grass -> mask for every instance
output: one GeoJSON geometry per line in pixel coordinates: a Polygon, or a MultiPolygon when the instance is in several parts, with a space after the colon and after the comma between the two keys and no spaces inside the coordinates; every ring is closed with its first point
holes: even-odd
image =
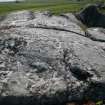
{"type": "Polygon", "coordinates": [[[19,10],[28,10],[26,9],[30,10],[34,10],[32,11],[39,10],[49,10],[55,13],[68,12],[76,11],[80,9],[81,5],[80,7],[80,4],[74,4],[68,3],[70,4],[64,3],[57,3],[59,4],[53,3],[39,4],[40,3],[35,4],[37,3],[33,4],[35,3],[16,3],[18,4],[14,3],[9,4],[11,3],[4,4],[6,3],[2,4],[0,4],[0,14],[8,13],[9,12],[19,10]]]}
{"type": "MultiPolygon", "coordinates": [[[[0,3],[0,13],[1,15],[12,11],[23,10],[33,10],[31,11],[39,10],[43,10],[41,11],[45,10],[49,10],[56,14],[58,14],[68,12],[72,12],[79,11],[86,3],[87,5],[87,1],[89,3],[90,0],[86,0],[85,2],[80,2],[74,3],[76,2],[72,2],[69,0],[49,0],[49,3],[48,0],[45,0],[45,2],[42,2],[41,1],[44,1],[42,0],[39,0],[40,1],[39,3],[38,0],[37,0],[36,1],[35,3],[35,1],[33,2],[29,2],[15,3],[0,3]]],[[[92,0],[95,1],[97,0],[92,0]]]]}

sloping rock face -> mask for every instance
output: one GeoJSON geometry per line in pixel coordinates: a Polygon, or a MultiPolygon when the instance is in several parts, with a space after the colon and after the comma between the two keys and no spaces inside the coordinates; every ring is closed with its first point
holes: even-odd
{"type": "Polygon", "coordinates": [[[70,14],[65,14],[61,16],[56,16],[52,15],[47,12],[35,12],[35,13],[28,11],[19,12],[8,14],[10,15],[5,16],[5,19],[1,21],[0,26],[0,105],[65,105],[66,102],[71,101],[79,101],[87,99],[96,100],[105,99],[105,43],[98,40],[93,40],[90,36],[86,36],[84,31],[82,29],[78,24],[80,23],[73,14],[69,13],[70,14]]]}
{"type": "Polygon", "coordinates": [[[105,29],[101,28],[88,28],[87,31],[92,39],[97,41],[104,42],[105,42],[105,29]]]}

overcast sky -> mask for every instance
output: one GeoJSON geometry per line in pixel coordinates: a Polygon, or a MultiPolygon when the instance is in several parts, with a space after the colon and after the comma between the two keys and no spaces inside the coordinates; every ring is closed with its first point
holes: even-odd
{"type": "Polygon", "coordinates": [[[12,1],[16,1],[14,0],[0,0],[0,2],[12,1]]]}

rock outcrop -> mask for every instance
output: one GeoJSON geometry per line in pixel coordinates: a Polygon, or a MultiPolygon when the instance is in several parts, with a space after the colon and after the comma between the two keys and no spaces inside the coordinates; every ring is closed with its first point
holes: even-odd
{"type": "MultiPolygon", "coordinates": [[[[35,13],[28,11],[24,11],[20,12],[12,13],[6,16],[4,20],[1,21],[0,26],[0,105],[65,105],[66,102],[73,101],[78,101],[90,99],[91,100],[99,100],[105,99],[105,41],[98,40],[101,38],[92,31],[94,33],[89,32],[92,37],[86,35],[84,31],[79,24],[81,22],[76,19],[74,15],[70,13],[59,16],[50,15],[46,12],[35,12],[35,13]],[[93,37],[95,37],[95,41],[93,37]]],[[[102,38],[104,40],[104,32],[102,38]]]]}
{"type": "Polygon", "coordinates": [[[105,21],[105,14],[102,13],[98,11],[98,9],[97,5],[87,5],[85,8],[78,13],[77,12],[76,17],[86,25],[89,27],[101,27],[105,28],[105,23],[104,25],[105,21]]]}

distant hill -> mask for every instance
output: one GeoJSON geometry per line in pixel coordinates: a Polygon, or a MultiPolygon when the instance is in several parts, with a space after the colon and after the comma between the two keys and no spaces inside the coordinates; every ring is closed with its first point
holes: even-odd
{"type": "Polygon", "coordinates": [[[24,1],[31,2],[35,2],[39,3],[37,2],[42,3],[49,3],[53,2],[58,3],[56,2],[60,3],[58,2],[65,2],[63,3],[68,2],[68,3],[73,2],[99,2],[104,1],[105,3],[105,0],[26,0],[24,1]]]}

